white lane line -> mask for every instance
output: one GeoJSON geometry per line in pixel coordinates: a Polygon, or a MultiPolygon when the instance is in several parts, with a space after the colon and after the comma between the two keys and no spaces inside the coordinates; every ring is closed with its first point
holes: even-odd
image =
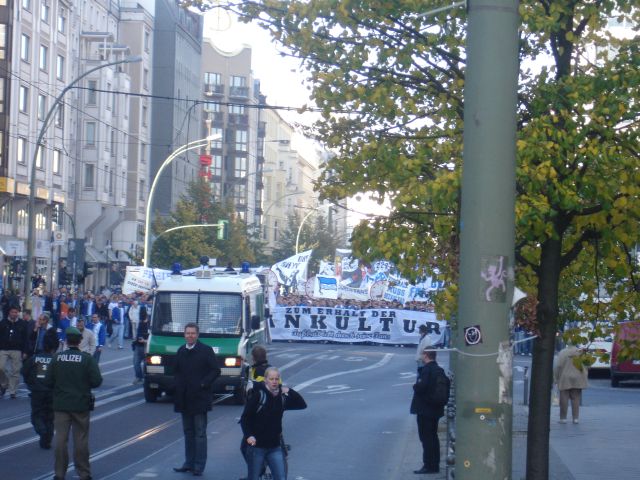
{"type": "Polygon", "coordinates": [[[388,363],[395,354],[390,353],[386,353],[380,361],[375,364],[366,367],[334,373],[314,378],[302,383],[295,386],[295,391],[300,391],[316,383],[327,379],[332,378],[339,376],[357,373],[382,367],[388,363]]]}
{"type": "Polygon", "coordinates": [[[129,369],[133,371],[133,366],[125,366],[127,367],[122,367],[117,369],[111,370],[107,372],[102,373],[102,375],[103,377],[107,375],[108,375],[129,369]]]}
{"type": "MultiPolygon", "coordinates": [[[[149,437],[157,434],[181,421],[181,417],[177,417],[147,430],[122,441],[114,444],[90,456],[90,462],[98,460],[117,452],[149,437]]],[[[48,480],[55,473],[52,471],[33,480],[48,480]]],[[[214,400],[211,404],[217,404],[227,399],[231,395],[214,400]]],[[[75,469],[75,465],[71,463],[68,468],[67,473],[75,469]]],[[[181,437],[172,443],[177,443],[183,440],[181,437]]],[[[145,403],[143,400],[132,405],[143,403],[145,403]]],[[[157,454],[159,450],[153,453],[152,455],[157,454]]]]}
{"type": "MultiPolygon", "coordinates": [[[[118,395],[111,396],[104,400],[97,401],[95,406],[102,406],[130,396],[137,395],[141,393],[139,390],[134,390],[118,395]]],[[[29,429],[32,427],[31,423],[23,423],[18,425],[1,430],[0,431],[0,437],[12,434],[21,431],[29,429]]],[[[120,412],[123,408],[121,408],[109,411],[97,416],[92,416],[91,420],[97,420],[111,414],[120,412]]],[[[128,408],[132,406],[144,403],[144,399],[124,406],[124,409],[128,408]]],[[[0,453],[13,448],[19,444],[17,443],[0,449],[0,453]]],[[[34,437],[31,439],[24,440],[28,443],[39,437],[34,437]]]]}
{"type": "Polygon", "coordinates": [[[295,365],[296,364],[308,359],[312,359],[316,357],[317,357],[317,353],[312,354],[300,357],[278,368],[281,372],[295,365]]]}

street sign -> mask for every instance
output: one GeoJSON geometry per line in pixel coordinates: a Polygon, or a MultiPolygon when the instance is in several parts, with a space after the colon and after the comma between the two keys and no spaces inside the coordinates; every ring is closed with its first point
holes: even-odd
{"type": "Polygon", "coordinates": [[[63,246],[66,242],[67,239],[66,232],[62,231],[55,231],[52,236],[53,238],[53,245],[58,246],[63,246]]]}

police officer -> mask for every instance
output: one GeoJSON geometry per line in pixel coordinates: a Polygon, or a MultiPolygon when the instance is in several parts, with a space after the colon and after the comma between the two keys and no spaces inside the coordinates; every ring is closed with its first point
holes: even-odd
{"type": "Polygon", "coordinates": [[[102,382],[102,377],[97,363],[91,355],[78,349],[82,336],[78,329],[74,327],[68,327],[65,332],[68,349],[55,355],[45,378],[45,384],[53,389],[53,399],[54,421],[56,434],[54,480],[64,480],[69,461],[68,448],[69,431],[73,429],[74,457],[75,468],[81,480],[86,480],[91,478],[88,441],[89,435],[90,411],[93,407],[91,389],[100,386],[102,382]]]}
{"type": "Polygon", "coordinates": [[[53,397],[51,389],[44,384],[45,376],[52,360],[53,353],[58,349],[58,339],[57,332],[51,328],[46,331],[43,337],[42,346],[42,350],[27,359],[23,365],[22,369],[22,373],[25,383],[30,390],[31,404],[31,422],[36,432],[40,437],[40,447],[44,449],[50,449],[54,431],[54,415],[52,405],[53,397]]]}

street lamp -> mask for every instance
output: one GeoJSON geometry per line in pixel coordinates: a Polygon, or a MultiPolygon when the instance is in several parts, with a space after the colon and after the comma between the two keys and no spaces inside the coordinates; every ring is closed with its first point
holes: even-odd
{"type": "Polygon", "coordinates": [[[151,209],[152,201],[156,186],[162,172],[171,162],[183,153],[195,149],[207,146],[213,141],[221,138],[221,134],[214,134],[202,139],[196,140],[180,147],[170,154],[164,161],[157,172],[152,183],[147,200],[145,222],[144,258],[143,263],[144,267],[148,267],[151,250],[151,234],[150,230],[151,214],[152,214],[151,209]]]}
{"type": "Polygon", "coordinates": [[[30,179],[30,186],[28,206],[28,228],[27,251],[27,263],[24,286],[25,304],[27,308],[31,308],[31,298],[30,294],[31,286],[31,278],[33,274],[33,259],[35,251],[35,206],[36,174],[36,161],[45,132],[54,113],[66,93],[81,80],[95,71],[111,66],[128,63],[136,63],[142,60],[142,56],[130,56],[123,59],[98,65],[85,72],[70,82],[65,87],[55,99],[46,116],[43,122],[38,135],[31,164],[30,179]]]}
{"type": "Polygon", "coordinates": [[[299,252],[299,241],[302,229],[303,226],[305,222],[314,212],[323,207],[323,205],[319,205],[321,206],[314,207],[304,216],[299,226],[296,238],[296,240],[295,250],[296,256],[299,252]]]}

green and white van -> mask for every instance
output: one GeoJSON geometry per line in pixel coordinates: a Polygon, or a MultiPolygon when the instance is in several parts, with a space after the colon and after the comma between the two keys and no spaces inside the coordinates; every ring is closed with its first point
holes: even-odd
{"type": "Polygon", "coordinates": [[[172,394],[174,386],[174,361],[178,348],[185,343],[183,334],[185,325],[194,321],[199,327],[199,340],[215,350],[221,372],[214,384],[214,393],[232,394],[237,403],[244,403],[244,395],[246,390],[248,357],[253,345],[266,342],[268,325],[265,303],[265,286],[256,275],[250,273],[218,272],[211,270],[200,270],[192,276],[174,275],[162,281],[156,290],[151,317],[150,334],[146,349],[145,364],[144,395],[147,402],[155,402],[162,393],[172,394]]]}

